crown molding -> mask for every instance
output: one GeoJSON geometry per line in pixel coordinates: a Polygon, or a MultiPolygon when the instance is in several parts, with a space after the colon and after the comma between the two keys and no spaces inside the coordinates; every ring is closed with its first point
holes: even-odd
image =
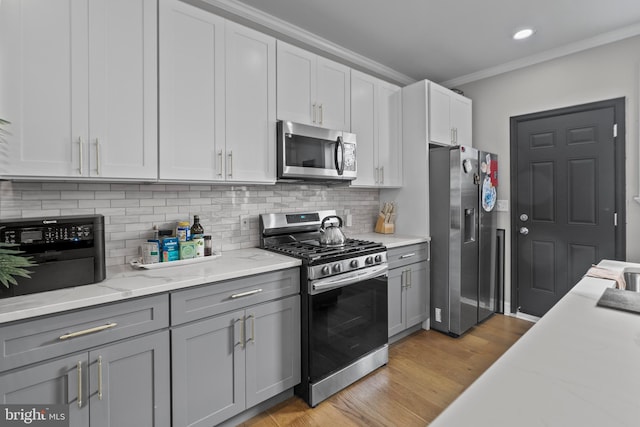
{"type": "Polygon", "coordinates": [[[640,23],[625,27],[574,43],[569,44],[520,59],[503,64],[463,76],[439,83],[441,85],[450,88],[473,82],[530,66],[565,56],[635,36],[640,35],[640,23]]]}
{"type": "Polygon", "coordinates": [[[292,41],[304,47],[310,47],[328,54],[341,61],[367,72],[375,74],[382,78],[392,81],[403,86],[410,84],[416,80],[393,69],[322,38],[317,35],[260,10],[235,0],[200,0],[196,2],[192,0],[188,3],[199,4],[206,4],[220,10],[234,17],[251,22],[275,32],[277,36],[285,36],[286,41],[292,41]]]}

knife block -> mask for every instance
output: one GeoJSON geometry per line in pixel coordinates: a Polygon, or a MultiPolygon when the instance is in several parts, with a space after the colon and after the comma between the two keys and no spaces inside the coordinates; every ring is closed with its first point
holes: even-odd
{"type": "Polygon", "coordinates": [[[376,223],[375,230],[376,233],[385,234],[393,234],[395,231],[395,224],[393,223],[389,223],[385,222],[385,220],[383,216],[379,216],[376,223]]]}

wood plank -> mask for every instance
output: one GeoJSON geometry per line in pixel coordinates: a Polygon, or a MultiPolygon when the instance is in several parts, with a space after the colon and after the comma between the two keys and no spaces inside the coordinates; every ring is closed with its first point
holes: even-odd
{"type": "Polygon", "coordinates": [[[313,426],[423,426],[429,424],[461,393],[531,327],[534,323],[512,317],[496,314],[457,339],[439,332],[421,330],[391,345],[388,365],[368,375],[312,409],[301,398],[293,397],[244,423],[240,426],[253,427],[313,426]]]}

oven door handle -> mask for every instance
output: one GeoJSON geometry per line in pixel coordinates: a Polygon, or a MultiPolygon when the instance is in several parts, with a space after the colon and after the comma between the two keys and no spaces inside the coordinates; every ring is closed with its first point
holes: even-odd
{"type": "Polygon", "coordinates": [[[343,287],[383,275],[388,271],[388,265],[380,265],[363,270],[359,270],[353,273],[347,273],[343,275],[331,277],[326,279],[317,280],[310,282],[310,293],[315,294],[337,288],[343,287]]]}

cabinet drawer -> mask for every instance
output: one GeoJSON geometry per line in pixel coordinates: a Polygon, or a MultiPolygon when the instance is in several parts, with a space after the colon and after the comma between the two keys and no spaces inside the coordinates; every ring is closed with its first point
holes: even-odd
{"type": "Polygon", "coordinates": [[[176,325],[246,307],[255,304],[299,293],[300,285],[300,273],[298,268],[294,268],[220,282],[176,292],[171,295],[171,325],[176,325]]]}
{"type": "Polygon", "coordinates": [[[389,269],[392,269],[404,266],[410,264],[428,260],[429,256],[429,250],[428,243],[423,243],[390,249],[387,252],[388,261],[389,265],[389,269]]]}
{"type": "Polygon", "coordinates": [[[16,322],[0,327],[0,343],[2,350],[0,357],[0,372],[55,357],[86,349],[151,331],[167,327],[169,323],[168,297],[167,294],[138,299],[44,317],[40,317],[32,320],[16,322]]]}

